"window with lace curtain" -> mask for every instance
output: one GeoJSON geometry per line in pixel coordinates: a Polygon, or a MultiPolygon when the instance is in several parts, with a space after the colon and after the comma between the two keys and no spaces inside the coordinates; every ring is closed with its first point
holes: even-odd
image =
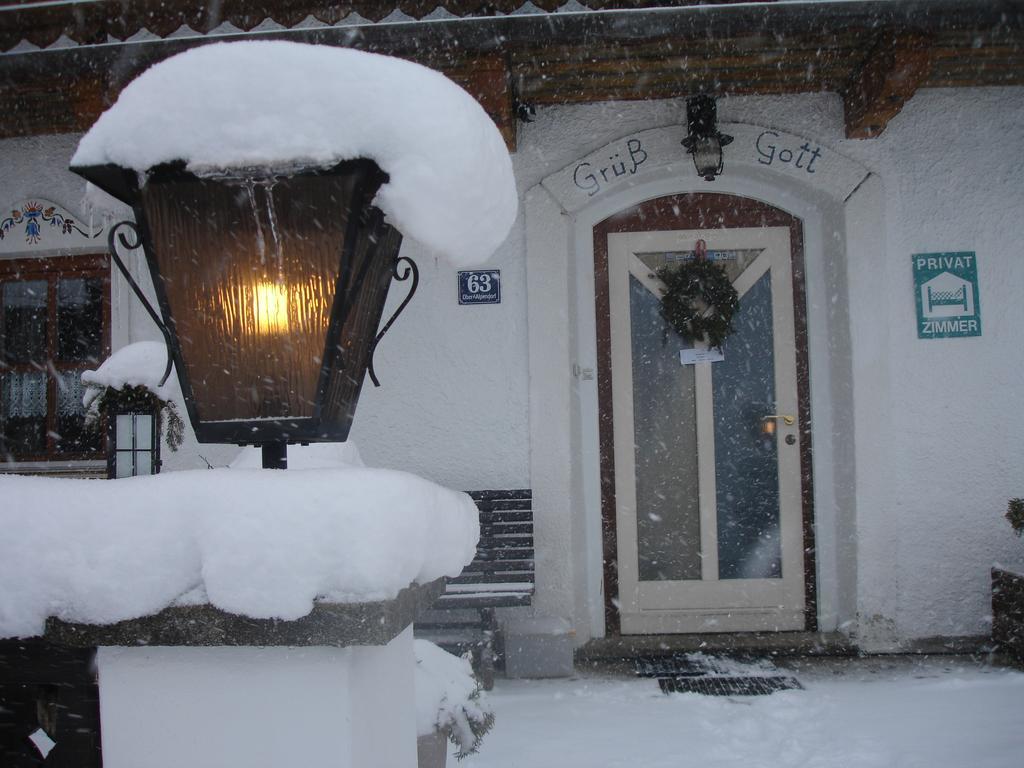
{"type": "Polygon", "coordinates": [[[103,432],[98,425],[86,425],[82,398],[81,372],[96,367],[109,353],[109,266],[105,256],[0,260],[0,463],[103,458],[103,432]]]}

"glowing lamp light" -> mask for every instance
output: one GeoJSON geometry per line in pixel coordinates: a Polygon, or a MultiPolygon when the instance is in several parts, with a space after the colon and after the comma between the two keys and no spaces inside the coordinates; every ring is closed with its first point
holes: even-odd
{"type": "Polygon", "coordinates": [[[256,444],[278,446],[282,462],[287,443],[346,440],[372,351],[388,287],[395,272],[401,236],[370,203],[388,176],[370,159],[345,161],[330,169],[234,171],[201,177],[185,170],[182,163],[154,167],[144,176],[113,165],[78,167],[71,169],[134,209],[136,225],[125,221],[110,230],[111,255],[118,261],[117,250],[143,247],[161,312],[152,314],[164,327],[192,426],[200,442],[256,444]]]}
{"type": "Polygon", "coordinates": [[[268,281],[264,281],[256,284],[251,295],[251,304],[250,309],[255,328],[255,333],[259,335],[281,335],[287,333],[289,327],[288,292],[286,286],[268,281]]]}

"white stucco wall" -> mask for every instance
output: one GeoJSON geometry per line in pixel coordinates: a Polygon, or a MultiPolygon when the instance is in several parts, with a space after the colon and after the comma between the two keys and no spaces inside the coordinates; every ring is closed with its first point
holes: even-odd
{"type": "MultiPolygon", "coordinates": [[[[867,647],[882,649],[934,635],[978,635],[988,633],[988,569],[993,561],[1024,560],[1024,551],[1000,516],[1009,495],[1024,495],[1024,409],[1020,408],[1024,274],[1024,88],[925,91],[917,94],[877,140],[844,140],[841,101],[833,95],[720,99],[719,120],[761,124],[810,138],[862,165],[872,175],[846,204],[839,227],[821,229],[822,250],[845,254],[822,266],[807,298],[830,328],[810,354],[827,360],[828,381],[812,382],[815,419],[828,412],[829,450],[815,461],[816,481],[828,486],[817,513],[833,522],[819,565],[832,625],[854,632],[867,647]],[[915,252],[974,250],[978,256],[983,326],[981,338],[925,341],[916,339],[910,257],[915,252]]],[[[553,334],[575,333],[587,287],[572,266],[529,297],[526,228],[522,212],[513,233],[487,266],[502,269],[502,305],[460,308],[456,302],[456,271],[408,242],[403,251],[421,265],[420,292],[379,347],[376,365],[382,388],[365,387],[352,434],[368,463],[411,470],[456,488],[533,487],[538,490],[538,614],[567,616],[584,638],[600,621],[599,537],[590,523],[600,501],[584,483],[573,442],[596,440],[596,430],[580,418],[581,383],[572,378],[571,366],[580,356],[567,335],[530,367],[530,345],[548,344],[553,334]],[[531,453],[544,444],[563,461],[531,468],[531,453]],[[565,381],[555,401],[538,400],[544,378],[565,381]],[[555,312],[555,326],[528,321],[555,312]]],[[[515,167],[523,195],[546,177],[617,137],[683,121],[686,109],[681,101],[603,104],[539,109],[536,122],[521,126],[515,167]]],[[[0,207],[38,195],[79,211],[85,184],[65,170],[78,137],[55,136],[0,142],[0,207]]],[[[157,335],[116,282],[114,345],[157,335]]],[[[169,468],[202,465],[192,445],[178,455],[167,455],[169,468]]],[[[226,463],[235,449],[204,446],[198,451],[215,464],[226,463]]],[[[404,284],[395,284],[390,308],[404,295],[404,284]]],[[[550,231],[567,231],[555,215],[550,231]]],[[[728,149],[723,187],[729,183],[728,149]]]]}
{"type": "MultiPolygon", "coordinates": [[[[812,138],[858,162],[873,174],[848,202],[845,213],[849,249],[841,280],[827,274],[817,293],[809,289],[808,304],[829,304],[828,316],[841,316],[851,348],[810,351],[833,356],[829,392],[815,394],[830,403],[852,399],[852,411],[832,413],[836,435],[831,468],[835,504],[848,484],[855,488],[852,509],[838,512],[831,551],[821,551],[819,567],[834,571],[834,626],[854,633],[865,648],[894,649],[931,636],[972,636],[988,634],[990,563],[1021,558],[1021,548],[1001,517],[1007,497],[1021,493],[1020,467],[1024,458],[1018,379],[1024,358],[1013,333],[1022,320],[1020,246],[1024,205],[1024,89],[930,90],[917,95],[877,141],[844,140],[841,102],[834,95],[721,99],[720,120],[762,124],[812,138]],[[978,255],[985,335],[973,339],[928,341],[916,339],[910,258],[912,253],[974,249],[978,255]]],[[[521,127],[518,169],[522,186],[529,186],[614,139],[682,119],[681,102],[605,104],[542,110],[534,124],[521,127]]],[[[574,534],[576,604],[539,595],[538,607],[573,611],[579,626],[596,603],[580,599],[580,589],[598,577],[582,563],[600,542],[574,534]]],[[[594,515],[594,500],[575,499],[574,514],[594,515]]],[[[816,462],[816,484],[824,468],[816,462]]],[[[838,327],[832,340],[843,345],[838,327]]]]}
{"type": "MultiPolygon", "coordinates": [[[[1024,493],[1024,409],[1020,408],[1024,351],[1018,334],[1024,320],[1024,89],[927,90],[916,95],[877,141],[876,157],[868,158],[871,142],[847,142],[861,157],[881,171],[886,183],[886,258],[884,275],[866,278],[851,302],[854,334],[866,352],[873,338],[889,352],[878,361],[889,370],[876,420],[883,426],[871,440],[878,450],[869,464],[858,465],[858,489],[870,489],[872,505],[861,499],[863,536],[881,543],[881,550],[860,556],[858,588],[862,618],[880,617],[901,638],[988,633],[990,562],[1022,560],[1024,551],[1002,518],[1008,497],[1024,493]],[[913,253],[963,250],[977,252],[984,335],[977,339],[917,340],[910,259],[913,253]],[[881,311],[889,327],[882,329],[872,316],[881,311]]],[[[873,430],[868,418],[860,431],[873,430]]]]}
{"type": "MultiPolygon", "coordinates": [[[[457,302],[457,271],[410,241],[403,243],[402,254],[413,258],[420,268],[420,283],[415,297],[382,341],[375,357],[375,369],[382,386],[375,389],[369,380],[365,381],[350,437],[357,443],[367,464],[412,471],[448,486],[467,490],[491,488],[529,488],[528,451],[527,332],[522,229],[520,224],[486,267],[501,269],[501,304],[460,307],[457,302]]],[[[407,292],[406,283],[393,283],[384,317],[388,317],[407,292]]]]}

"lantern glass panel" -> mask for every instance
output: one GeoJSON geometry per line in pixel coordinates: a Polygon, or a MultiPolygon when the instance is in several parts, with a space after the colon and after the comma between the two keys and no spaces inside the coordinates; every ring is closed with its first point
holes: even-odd
{"type": "Polygon", "coordinates": [[[133,451],[116,451],[115,458],[115,471],[114,478],[119,479],[135,476],[134,458],[135,454],[133,451]]]}
{"type": "MultiPolygon", "coordinates": [[[[152,413],[124,413],[116,414],[113,420],[113,432],[112,477],[121,478],[152,474],[158,470],[157,444],[155,440],[156,416],[152,413]]],[[[108,463],[108,472],[112,471],[108,463]]]]}
{"type": "Polygon", "coordinates": [[[314,417],[324,346],[356,180],[350,175],[309,175],[276,179],[175,179],[167,184],[151,179],[142,189],[141,200],[153,245],[153,250],[199,419],[203,422],[314,417]]]}
{"type": "Polygon", "coordinates": [[[115,418],[115,435],[116,445],[119,450],[131,450],[135,448],[135,443],[133,431],[134,414],[117,414],[115,418]]]}
{"type": "Polygon", "coordinates": [[[151,450],[153,439],[153,426],[154,418],[148,414],[140,414],[134,416],[135,426],[135,438],[134,447],[138,450],[151,450]]]}
{"type": "Polygon", "coordinates": [[[149,475],[153,473],[152,460],[152,452],[149,450],[139,450],[134,453],[135,461],[135,474],[139,476],[144,475],[149,475]]]}
{"type": "Polygon", "coordinates": [[[694,164],[699,175],[705,178],[715,176],[721,171],[723,159],[721,141],[715,136],[695,138],[693,149],[694,164]]]}

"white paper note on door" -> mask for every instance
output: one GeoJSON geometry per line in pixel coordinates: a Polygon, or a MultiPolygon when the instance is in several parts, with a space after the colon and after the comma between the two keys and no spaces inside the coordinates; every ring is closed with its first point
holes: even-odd
{"type": "Polygon", "coordinates": [[[720,348],[698,349],[690,348],[688,349],[680,349],[680,361],[682,365],[691,365],[699,363],[710,363],[724,361],[724,354],[720,348]]]}

